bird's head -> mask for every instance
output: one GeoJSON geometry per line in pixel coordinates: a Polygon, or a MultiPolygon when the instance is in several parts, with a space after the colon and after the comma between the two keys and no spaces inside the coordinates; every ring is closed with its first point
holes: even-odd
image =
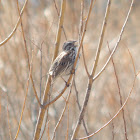
{"type": "Polygon", "coordinates": [[[66,51],[75,51],[76,50],[78,45],[77,42],[78,41],[68,41],[64,43],[63,46],[63,50],[66,51]]]}

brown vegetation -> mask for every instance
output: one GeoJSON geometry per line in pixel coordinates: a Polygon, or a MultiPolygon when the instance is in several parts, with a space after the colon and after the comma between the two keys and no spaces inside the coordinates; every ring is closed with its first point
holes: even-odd
{"type": "Polygon", "coordinates": [[[66,7],[62,10],[61,5],[65,0],[39,0],[41,1],[34,0],[30,1],[26,0],[20,0],[20,2],[8,0],[0,1],[0,140],[17,139],[26,140],[42,138],[42,140],[51,139],[61,140],[68,139],[82,138],[92,134],[92,137],[86,139],[95,140],[119,140],[140,140],[140,123],[139,119],[140,113],[139,74],[140,67],[139,62],[139,47],[140,27],[139,12],[140,4],[139,0],[135,0],[133,6],[129,0],[122,1],[114,0],[96,0],[96,2],[91,0],[66,0],[66,7]],[[52,61],[58,54],[61,50],[63,43],[67,40],[79,40],[79,50],[81,55],[78,68],[75,74],[64,78],[71,84],[68,88],[62,79],[57,79],[54,84],[51,96],[48,96],[49,84],[49,80],[48,71],[52,61]],[[110,60],[104,71],[97,77],[96,76],[102,69],[110,56],[110,60]],[[57,96],[61,96],[57,100],[49,105],[49,101],[53,101],[57,96]],[[44,110],[43,116],[39,115],[39,110],[44,110]],[[23,14],[21,18],[20,12],[24,4],[23,14]],[[63,16],[59,16],[60,12],[65,15],[63,20],[63,16]],[[44,94],[47,94],[45,100],[43,101],[44,94]],[[43,123],[38,127],[39,121],[43,123]],[[37,131],[36,127],[41,129],[41,131],[37,131]],[[12,31],[11,38],[8,38],[12,31]],[[113,55],[113,50],[116,46],[116,48],[113,55]],[[114,116],[118,111],[118,115],[114,116]],[[128,10],[131,10],[130,15],[128,10]],[[128,20],[125,24],[128,15],[128,20]],[[83,59],[83,53],[85,59],[83,59]],[[106,124],[109,120],[110,122],[106,124]]]}

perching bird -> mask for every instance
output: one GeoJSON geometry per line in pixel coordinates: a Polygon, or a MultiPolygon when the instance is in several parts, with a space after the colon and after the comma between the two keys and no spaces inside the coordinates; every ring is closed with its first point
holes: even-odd
{"type": "Polygon", "coordinates": [[[63,46],[62,50],[63,50],[57,57],[52,64],[49,71],[49,75],[53,76],[52,77],[52,81],[54,81],[57,77],[61,76],[70,75],[73,68],[74,63],[76,58],[78,47],[77,48],[77,44],[76,42],[78,41],[68,41],[64,43],[63,46]]]}

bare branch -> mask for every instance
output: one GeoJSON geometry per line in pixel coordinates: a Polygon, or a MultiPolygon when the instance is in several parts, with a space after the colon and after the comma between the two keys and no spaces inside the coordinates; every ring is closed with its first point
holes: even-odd
{"type": "Polygon", "coordinates": [[[56,38],[55,46],[55,50],[53,58],[54,61],[55,59],[56,58],[58,54],[59,48],[61,37],[61,33],[63,25],[64,17],[65,10],[66,4],[66,0],[63,0],[62,3],[60,16],[59,21],[58,25],[59,23],[58,30],[56,38]]]}
{"type": "MultiPolygon", "coordinates": [[[[76,94],[76,100],[79,110],[81,110],[81,106],[79,101],[78,92],[75,81],[75,76],[74,79],[74,86],[76,94]]],[[[89,132],[88,132],[86,124],[84,118],[83,119],[83,126],[85,130],[87,136],[88,134],[89,136],[89,132]]]]}
{"type": "MultiPolygon", "coordinates": [[[[59,20],[58,29],[56,40],[55,46],[55,50],[53,58],[53,60],[57,57],[58,53],[59,47],[61,36],[61,32],[62,28],[61,27],[63,26],[64,16],[66,4],[66,0],[62,0],[61,11],[59,20]]],[[[43,109],[41,106],[38,119],[34,135],[34,140],[38,140],[40,136],[40,133],[44,117],[46,109],[46,108],[43,107],[43,109]]],[[[44,91],[43,104],[47,101],[48,97],[48,94],[50,90],[51,82],[51,76],[49,75],[47,80],[45,89],[44,91]]]]}
{"type": "Polygon", "coordinates": [[[131,58],[133,67],[134,73],[136,76],[136,70],[134,62],[134,60],[130,51],[126,45],[124,46],[126,47],[131,58]]]}
{"type": "Polygon", "coordinates": [[[27,83],[26,92],[23,105],[21,114],[18,128],[16,135],[14,139],[15,140],[17,139],[19,132],[20,128],[23,115],[25,107],[27,97],[29,85],[29,82],[31,78],[32,69],[33,55],[33,50],[32,53],[32,57],[30,65],[30,69],[28,78],[27,83]]]}
{"type": "Polygon", "coordinates": [[[21,20],[21,16],[22,16],[28,1],[29,0],[25,0],[25,2],[22,9],[20,13],[20,15],[15,26],[13,30],[4,41],[0,42],[0,47],[6,43],[7,43],[8,39],[9,41],[10,39],[14,34],[16,32],[17,28],[18,27],[21,20]]]}
{"type": "Polygon", "coordinates": [[[81,111],[76,125],[73,133],[71,139],[72,140],[76,139],[76,137],[79,131],[82,119],[83,119],[84,115],[86,109],[90,94],[93,82],[93,80],[92,79],[95,73],[97,66],[97,65],[99,58],[100,53],[103,41],[105,31],[107,23],[107,22],[109,15],[110,10],[111,0],[108,0],[108,2],[105,15],[103,23],[100,37],[99,42],[99,43],[96,54],[95,58],[95,62],[92,70],[91,75],[89,78],[88,85],[85,98],[84,99],[84,103],[83,103],[81,111]]]}
{"type": "MultiPolygon", "coordinates": [[[[114,69],[114,73],[115,75],[118,88],[119,91],[118,92],[120,99],[120,104],[122,107],[122,97],[120,88],[119,81],[116,70],[113,58],[113,56],[111,60],[112,60],[113,67],[114,69]]],[[[124,109],[122,109],[123,120],[124,124],[125,138],[125,140],[128,140],[127,136],[127,132],[126,123],[124,112],[124,109]]],[[[107,41],[107,45],[110,53],[111,55],[110,46],[109,48],[109,44],[107,41]]]]}
{"type": "MultiPolygon", "coordinates": [[[[30,65],[29,54],[28,54],[26,41],[24,31],[22,22],[22,18],[20,14],[19,9],[18,0],[17,1],[17,6],[19,14],[21,21],[21,26],[22,32],[24,43],[25,51],[27,59],[28,65],[29,71],[30,69],[30,65]]],[[[36,90],[32,76],[31,74],[31,79],[32,85],[36,99],[37,99],[39,105],[41,106],[41,104],[37,94],[36,90]]]]}
{"type": "MultiPolygon", "coordinates": [[[[135,76],[134,81],[130,92],[128,96],[123,105],[112,119],[109,121],[102,127],[94,133],[88,136],[89,137],[79,138],[81,139],[85,139],[94,135],[97,133],[109,124],[120,112],[123,108],[127,102],[133,90],[135,83],[136,78],[139,73],[136,75],[135,76]]],[[[115,48],[117,48],[118,45],[121,39],[122,35],[123,32],[126,24],[128,20],[128,18],[130,14],[134,1],[135,0],[132,0],[128,13],[125,21],[120,34],[118,41],[116,44],[115,48]]],[[[115,50],[116,49],[114,49],[111,54],[109,58],[111,59],[112,55],[115,50]]],[[[91,89],[91,86],[89,86],[88,91],[90,87],[91,89]]],[[[84,106],[83,104],[83,109],[85,109],[84,106]]],[[[82,114],[83,115],[81,112],[80,116],[82,114]]],[[[85,100],[86,102],[86,99],[85,100]]]]}
{"type": "MultiPolygon", "coordinates": [[[[12,134],[11,136],[12,132],[11,134],[11,128],[9,120],[9,116],[8,103],[7,105],[7,116],[8,122],[9,132],[10,140],[12,140],[12,134]]],[[[8,94],[7,96],[7,102],[8,100],[8,94]]]]}
{"type": "Polygon", "coordinates": [[[63,117],[68,104],[68,102],[70,98],[72,87],[71,85],[70,91],[66,100],[65,105],[62,112],[60,117],[57,123],[53,132],[52,139],[50,140],[54,140],[56,131],[61,122],[63,117]]]}
{"type": "Polygon", "coordinates": [[[137,75],[136,74],[133,82],[132,87],[124,103],[114,116],[104,125],[99,129],[95,132],[86,137],[75,139],[78,140],[83,140],[93,136],[99,132],[109,124],[115,119],[122,110],[128,101],[128,100],[130,97],[134,88],[137,76],[140,74],[140,71],[137,75]]]}
{"type": "MultiPolygon", "coordinates": [[[[81,13],[80,22],[79,35],[79,42],[80,42],[83,31],[83,25],[84,27],[83,23],[83,20],[84,16],[83,18],[84,14],[84,1],[82,0],[81,3],[81,13]]],[[[90,75],[88,71],[86,62],[85,58],[83,44],[82,46],[82,54],[85,68],[86,72],[88,76],[89,78],[90,76],[90,75]]]]}
{"type": "Polygon", "coordinates": [[[84,64],[85,68],[88,78],[90,78],[90,76],[87,66],[85,58],[84,49],[82,45],[82,53],[84,64]]]}
{"type": "Polygon", "coordinates": [[[128,20],[130,14],[134,1],[135,0],[132,0],[131,5],[126,18],[121,30],[118,40],[116,43],[116,44],[112,52],[111,53],[111,54],[103,67],[99,73],[94,76],[93,81],[95,80],[100,76],[107,66],[111,59],[111,58],[115,52],[118,47],[122,37],[123,33],[125,29],[126,24],[128,20]]]}
{"type": "MultiPolygon", "coordinates": [[[[58,17],[59,15],[59,11],[57,7],[56,1],[54,0],[53,0],[55,7],[55,8],[57,12],[58,17]]],[[[62,25],[63,32],[66,40],[67,40],[67,36],[64,28],[64,25],[62,25]]]]}

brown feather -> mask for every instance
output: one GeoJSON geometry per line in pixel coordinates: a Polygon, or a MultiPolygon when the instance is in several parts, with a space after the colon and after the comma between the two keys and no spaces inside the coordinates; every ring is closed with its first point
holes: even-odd
{"type": "Polygon", "coordinates": [[[71,61],[71,57],[69,57],[69,53],[71,52],[62,52],[55,60],[52,65],[50,69],[49,74],[52,75],[53,78],[56,78],[58,75],[62,75],[65,70],[68,69],[69,65],[72,60],[71,61]]]}

